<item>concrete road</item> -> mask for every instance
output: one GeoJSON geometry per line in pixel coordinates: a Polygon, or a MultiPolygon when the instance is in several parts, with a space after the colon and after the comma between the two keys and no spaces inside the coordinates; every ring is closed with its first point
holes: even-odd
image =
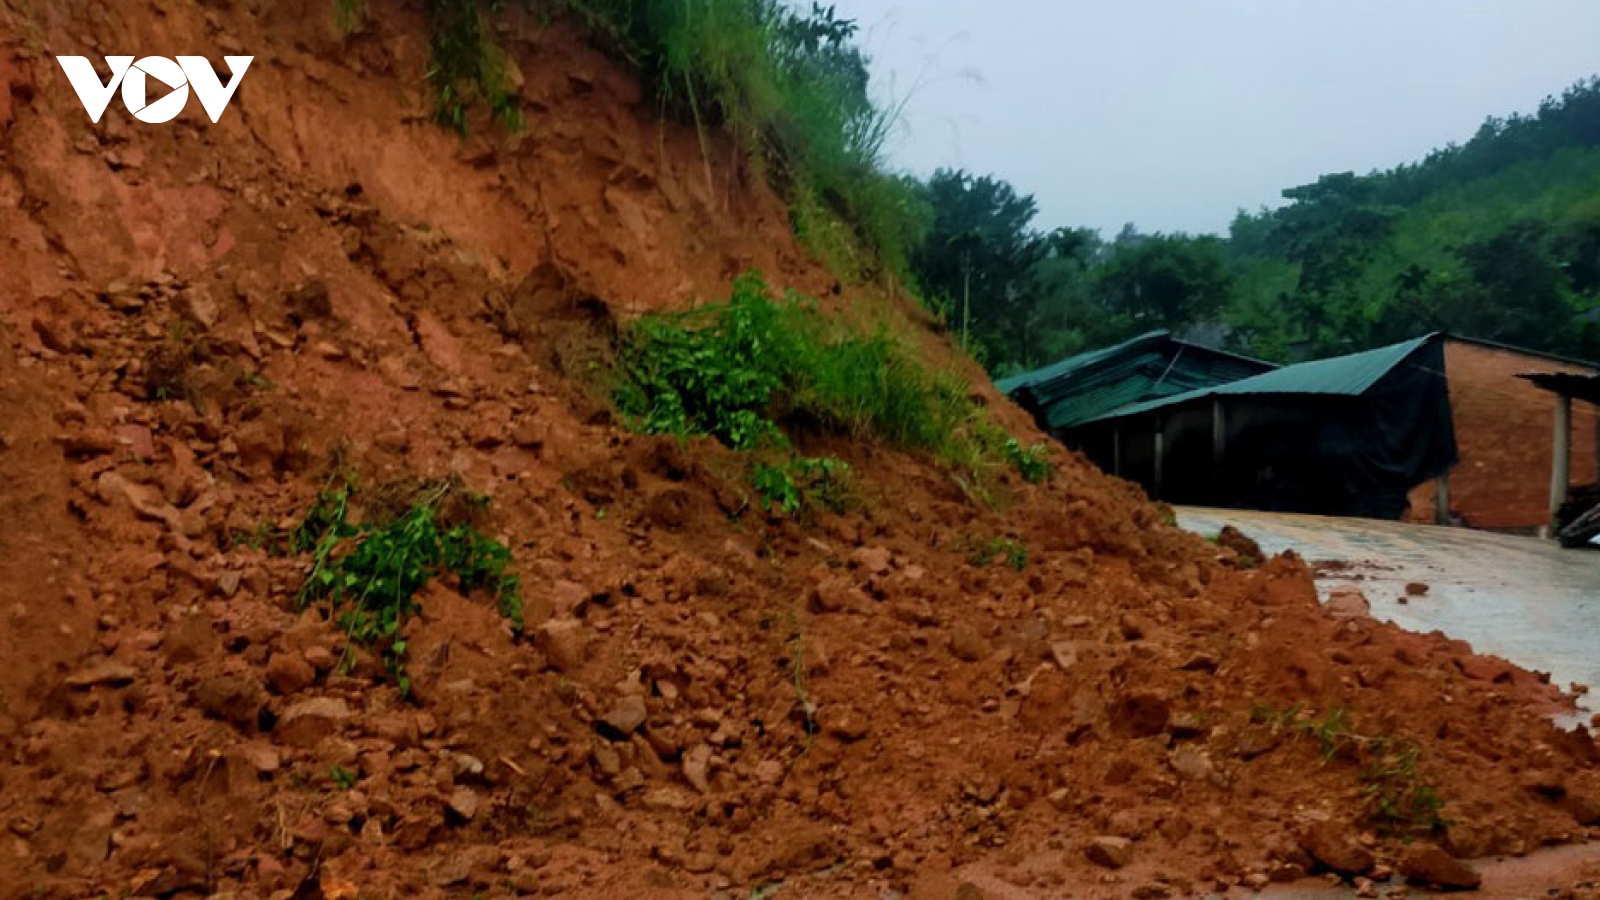
{"type": "MultiPolygon", "coordinates": [[[[1469,642],[1477,651],[1501,656],[1527,668],[1549,672],[1558,684],[1580,683],[1600,688],[1600,551],[1564,550],[1551,541],[1467,530],[1369,520],[1198,508],[1179,508],[1179,525],[1197,533],[1211,536],[1230,523],[1273,553],[1291,548],[1311,562],[1340,561],[1351,564],[1347,570],[1326,572],[1318,581],[1322,594],[1337,586],[1350,585],[1361,589],[1372,604],[1373,615],[1408,629],[1425,632],[1435,630],[1469,642]],[[1428,584],[1428,594],[1399,603],[1408,581],[1428,584]]],[[[1585,697],[1583,705],[1591,711],[1600,711],[1600,697],[1585,697]]]]}

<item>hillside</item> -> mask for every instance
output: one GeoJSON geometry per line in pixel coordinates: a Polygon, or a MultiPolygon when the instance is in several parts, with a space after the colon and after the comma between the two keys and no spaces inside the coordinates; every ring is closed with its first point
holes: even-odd
{"type": "Polygon", "coordinates": [[[1115,237],[1070,227],[1043,234],[1033,227],[1034,200],[1001,180],[940,171],[924,187],[935,214],[932,230],[913,258],[916,277],[953,323],[961,321],[964,301],[973,344],[991,371],[1001,375],[1042,366],[1065,355],[1114,343],[1159,326],[1258,357],[1283,361],[1341,354],[1441,330],[1573,356],[1600,357],[1600,139],[1600,80],[1590,79],[1546,100],[1534,114],[1488,120],[1468,142],[1439,149],[1422,161],[1362,175],[1338,172],[1284,191],[1284,205],[1237,214],[1226,236],[1142,233],[1131,225],[1115,237]]]}
{"type": "Polygon", "coordinates": [[[1489,120],[1469,142],[1441,149],[1422,162],[1364,176],[1334,175],[1284,193],[1290,204],[1278,210],[1238,216],[1228,246],[1242,285],[1221,318],[1238,329],[1232,338],[1238,345],[1282,357],[1290,350],[1327,353],[1403,339],[1428,330],[1450,330],[1482,338],[1578,355],[1600,352],[1600,332],[1577,318],[1600,302],[1600,83],[1592,80],[1546,101],[1534,115],[1489,120]]]}
{"type": "Polygon", "coordinates": [[[1587,732],[1558,730],[1546,714],[1571,702],[1545,679],[1437,635],[1413,635],[1317,599],[1307,566],[1186,535],[1134,488],[1061,451],[1030,451],[1042,438],[896,280],[893,256],[858,187],[894,183],[860,171],[815,197],[753,149],[737,117],[681,115],[618,33],[554,7],[484,13],[500,69],[438,124],[438,5],[373,0],[347,30],[330,0],[130,6],[0,0],[0,510],[0,819],[0,898],[203,897],[749,896],[775,885],[804,897],[1158,896],[1328,871],[1355,878],[1425,845],[1470,858],[1583,839],[1600,819],[1600,770],[1587,732]],[[52,57],[130,46],[146,54],[254,53],[254,65],[219,123],[191,107],[169,126],[137,124],[117,103],[93,126],[52,57]],[[836,220],[869,246],[818,239],[817,223],[836,220]],[[746,272],[814,301],[766,299],[746,272]]]}

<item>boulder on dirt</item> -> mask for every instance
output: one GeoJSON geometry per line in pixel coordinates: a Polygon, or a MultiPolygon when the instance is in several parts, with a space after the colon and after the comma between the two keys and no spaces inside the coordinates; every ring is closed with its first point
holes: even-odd
{"type": "Polygon", "coordinates": [[[1478,888],[1482,881],[1481,875],[1465,863],[1452,856],[1436,845],[1429,843],[1418,843],[1410,847],[1400,859],[1398,869],[1412,884],[1452,890],[1472,890],[1478,888]]]}
{"type": "Polygon", "coordinates": [[[643,726],[648,716],[648,711],[644,697],[637,695],[629,695],[618,700],[613,706],[599,721],[603,731],[609,729],[608,736],[617,739],[624,739],[643,726]]]}
{"type": "Polygon", "coordinates": [[[133,683],[138,674],[137,670],[126,664],[113,660],[103,660],[78,671],[66,678],[65,683],[69,688],[84,690],[98,686],[122,686],[133,683]]]}
{"type": "Polygon", "coordinates": [[[987,657],[991,649],[988,643],[978,631],[970,626],[958,625],[952,630],[949,640],[950,651],[954,657],[965,662],[977,662],[987,657]]]}
{"type": "Polygon", "coordinates": [[[1300,847],[1318,863],[1327,870],[1343,876],[1352,877],[1368,873],[1376,862],[1371,852],[1357,842],[1349,827],[1333,820],[1321,820],[1306,827],[1300,835],[1300,847]]]}
{"type": "Polygon", "coordinates": [[[682,770],[687,781],[700,792],[706,793],[710,791],[709,779],[709,766],[712,755],[712,749],[708,744],[702,743],[697,745],[684,754],[682,762],[682,770]]]}
{"type": "Polygon", "coordinates": [[[1426,596],[1431,588],[1427,583],[1419,582],[1408,582],[1405,587],[1405,592],[1407,596],[1414,597],[1426,596]]]}
{"type": "Polygon", "coordinates": [[[584,662],[587,650],[587,639],[583,623],[576,619],[568,618],[557,618],[544,623],[535,631],[535,644],[545,656],[551,667],[568,674],[575,672],[584,662]]]}
{"type": "Polygon", "coordinates": [[[1138,738],[1158,735],[1166,729],[1170,715],[1170,707],[1167,701],[1158,695],[1146,692],[1137,692],[1122,696],[1109,710],[1112,728],[1122,735],[1138,738]]]}
{"type": "Polygon", "coordinates": [[[892,567],[892,552],[882,547],[860,547],[851,552],[849,562],[869,575],[874,576],[886,574],[892,567]]]}
{"type": "Polygon", "coordinates": [[[870,601],[866,594],[843,577],[831,577],[822,580],[816,585],[807,597],[807,607],[810,612],[821,614],[865,610],[869,607],[870,601]]]}
{"type": "Polygon", "coordinates": [[[324,739],[336,733],[351,716],[351,711],[347,703],[340,698],[320,697],[301,701],[289,707],[283,714],[273,732],[274,739],[280,743],[297,747],[313,747],[324,739]]]}
{"type": "Polygon", "coordinates": [[[1248,567],[1258,566],[1266,557],[1259,544],[1232,525],[1225,525],[1217,536],[1217,545],[1233,552],[1238,562],[1248,567]]]}
{"type": "Polygon", "coordinates": [[[267,682],[273,691],[281,695],[291,695],[305,689],[315,681],[317,671],[300,654],[292,652],[279,652],[272,655],[269,660],[266,671],[267,682]]]}
{"type": "Polygon", "coordinates": [[[265,699],[264,691],[259,683],[247,677],[234,675],[226,675],[210,678],[200,682],[195,689],[195,701],[207,715],[220,719],[242,729],[248,729],[255,724],[265,699]]]}
{"type": "Polygon", "coordinates": [[[1123,868],[1132,861],[1132,842],[1125,838],[1113,836],[1100,836],[1089,841],[1084,848],[1084,853],[1087,859],[1094,864],[1113,869],[1123,868]]]}
{"type": "Polygon", "coordinates": [[[1354,619],[1370,617],[1371,609],[1369,601],[1360,590],[1350,587],[1338,587],[1331,591],[1324,605],[1328,613],[1338,619],[1354,619]]]}
{"type": "Polygon", "coordinates": [[[459,788],[452,793],[447,806],[447,812],[450,817],[459,822],[469,822],[475,818],[481,806],[481,798],[476,792],[468,788],[459,788]]]}

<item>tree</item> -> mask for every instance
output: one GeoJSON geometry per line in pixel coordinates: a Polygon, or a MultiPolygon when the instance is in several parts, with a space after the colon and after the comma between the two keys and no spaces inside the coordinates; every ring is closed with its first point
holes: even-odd
{"type": "Polygon", "coordinates": [[[1226,303],[1233,289],[1223,243],[1219,238],[1157,234],[1118,242],[1096,276],[1103,307],[1142,328],[1178,329],[1216,314],[1226,303]]]}

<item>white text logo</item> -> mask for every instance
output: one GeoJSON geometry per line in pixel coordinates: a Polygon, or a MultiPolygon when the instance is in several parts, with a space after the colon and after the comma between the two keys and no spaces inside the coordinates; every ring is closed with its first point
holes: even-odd
{"type": "Polygon", "coordinates": [[[131,114],[140,121],[152,124],[169,122],[181,113],[188,101],[191,86],[213,123],[217,122],[237,89],[252,60],[254,56],[224,56],[232,76],[225,88],[209,61],[203,56],[179,56],[176,61],[163,57],[108,56],[104,59],[111,72],[110,82],[102,82],[89,58],[81,56],[58,56],[60,64],[93,122],[99,122],[114,93],[121,87],[123,102],[131,114]],[[147,103],[149,80],[165,85],[169,93],[147,103]]]}

